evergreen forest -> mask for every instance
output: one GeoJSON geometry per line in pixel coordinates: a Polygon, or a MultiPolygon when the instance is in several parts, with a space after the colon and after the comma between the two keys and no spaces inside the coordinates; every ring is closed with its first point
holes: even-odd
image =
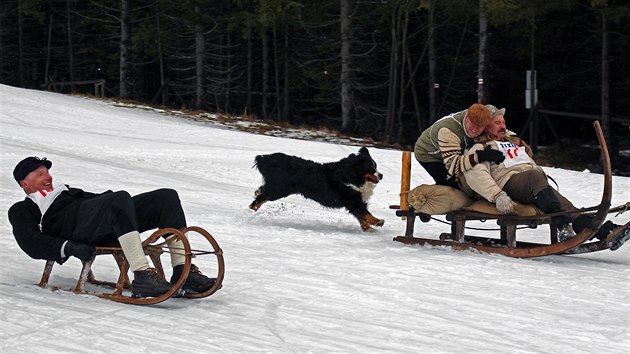
{"type": "Polygon", "coordinates": [[[600,119],[614,152],[628,142],[630,119],[630,3],[622,0],[271,0],[5,0],[0,3],[0,83],[19,87],[99,95],[171,108],[207,111],[310,127],[324,127],[353,136],[367,137],[388,145],[412,146],[421,131],[441,117],[479,102],[507,108],[507,126],[535,144],[554,144],[586,137],[594,140],[592,120],[600,119]]]}

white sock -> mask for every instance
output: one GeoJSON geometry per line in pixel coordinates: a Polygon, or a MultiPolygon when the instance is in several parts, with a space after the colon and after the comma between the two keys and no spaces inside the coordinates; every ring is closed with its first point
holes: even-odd
{"type": "Polygon", "coordinates": [[[149,265],[146,257],[143,250],[139,232],[137,231],[132,231],[123,235],[118,238],[120,245],[132,271],[139,271],[147,269],[149,265]]]}
{"type": "Polygon", "coordinates": [[[167,244],[170,252],[171,262],[172,267],[184,264],[186,258],[185,254],[184,245],[182,241],[178,239],[173,235],[167,239],[167,244]]]}

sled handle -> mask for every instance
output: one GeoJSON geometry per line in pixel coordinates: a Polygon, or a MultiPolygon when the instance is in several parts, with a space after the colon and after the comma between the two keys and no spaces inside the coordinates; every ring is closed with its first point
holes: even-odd
{"type": "Polygon", "coordinates": [[[408,195],[410,190],[411,168],[411,151],[402,151],[401,178],[401,185],[400,200],[399,209],[403,211],[408,211],[408,195]]]}

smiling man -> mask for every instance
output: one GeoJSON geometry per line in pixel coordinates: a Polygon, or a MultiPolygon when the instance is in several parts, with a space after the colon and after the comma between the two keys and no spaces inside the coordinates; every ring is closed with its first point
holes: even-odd
{"type": "MultiPolygon", "coordinates": [[[[173,268],[171,283],[162,278],[154,269],[150,268],[141,243],[140,233],[149,229],[170,227],[180,229],[186,227],[186,220],[177,192],[171,189],[160,189],[134,196],[125,191],[108,191],[98,194],[88,192],[59,183],[55,183],[49,171],[52,166],[52,161],[32,156],[24,159],[17,164],[13,172],[14,178],[27,195],[24,200],[16,203],[10,208],[8,214],[15,238],[20,248],[32,258],[56,261],[62,265],[71,255],[85,262],[94,256],[95,246],[114,243],[119,243],[134,275],[131,290],[134,295],[142,297],[158,296],[170,290],[173,283],[180,278],[186,256],[176,251],[184,248],[180,240],[168,240],[173,268]]],[[[183,287],[187,291],[203,292],[211,288],[215,280],[204,276],[194,265],[183,287]]]]}
{"type": "Polygon", "coordinates": [[[433,178],[437,185],[445,185],[460,189],[457,179],[461,173],[472,168],[476,163],[490,161],[498,163],[503,161],[503,155],[497,151],[483,150],[466,158],[462,157],[466,146],[472,143],[474,138],[480,135],[491,122],[491,113],[487,107],[481,104],[475,103],[465,110],[443,117],[421,133],[414,147],[414,154],[417,160],[433,178]]]}
{"type": "MultiPolygon", "coordinates": [[[[526,204],[533,204],[545,213],[551,213],[565,211],[572,211],[577,209],[570,201],[549,185],[546,174],[542,168],[535,163],[528,145],[513,132],[506,128],[505,109],[498,109],[491,105],[486,105],[492,113],[492,121],[486,128],[485,134],[476,139],[476,143],[466,153],[467,158],[487,149],[499,152],[505,157],[501,163],[480,163],[463,173],[464,178],[462,182],[488,201],[494,203],[501,214],[514,214],[514,201],[526,204]]],[[[567,240],[587,227],[591,222],[592,216],[585,214],[578,215],[560,215],[552,218],[552,223],[558,230],[558,236],[561,241],[567,240]]],[[[603,240],[607,239],[609,233],[620,226],[609,220],[602,225],[594,237],[603,240]]]]}

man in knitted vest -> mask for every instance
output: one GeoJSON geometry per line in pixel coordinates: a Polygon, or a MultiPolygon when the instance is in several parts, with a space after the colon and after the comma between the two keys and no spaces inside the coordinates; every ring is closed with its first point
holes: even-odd
{"type": "Polygon", "coordinates": [[[448,115],[440,119],[422,133],[415,144],[414,153],[417,160],[433,178],[438,185],[445,185],[460,189],[457,179],[463,172],[470,169],[478,163],[490,161],[497,163],[503,161],[503,154],[492,150],[482,150],[466,157],[462,156],[466,147],[472,143],[474,138],[480,135],[491,121],[491,113],[485,105],[475,103],[466,110],[448,115]]]}

